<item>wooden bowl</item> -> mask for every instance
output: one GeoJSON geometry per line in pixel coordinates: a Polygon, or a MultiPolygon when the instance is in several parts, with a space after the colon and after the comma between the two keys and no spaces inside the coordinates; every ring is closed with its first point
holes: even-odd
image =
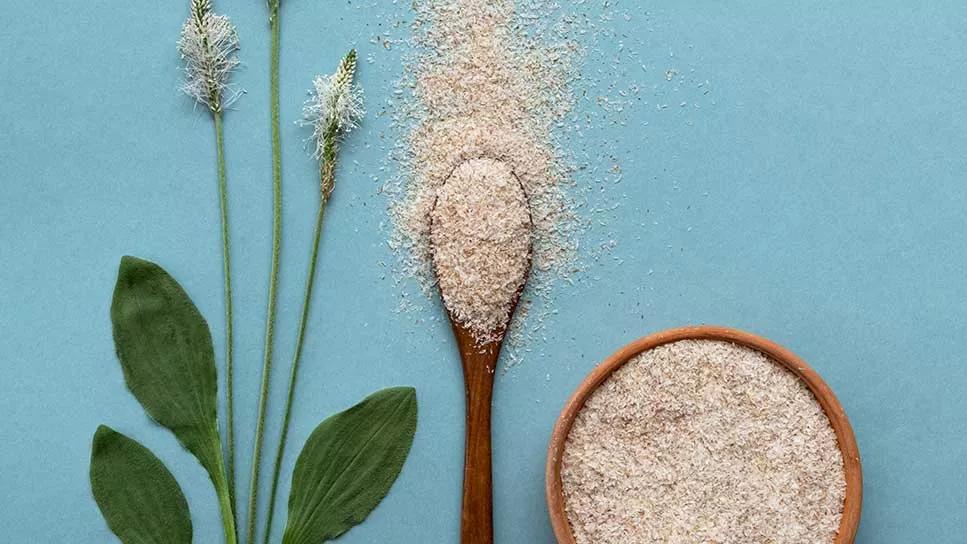
{"type": "Polygon", "coordinates": [[[565,443],[575,418],[590,396],[614,371],[639,354],[660,345],[686,339],[721,340],[744,346],[763,353],[795,374],[805,382],[825,412],[835,433],[844,463],[846,486],[843,513],[835,544],[853,544],[860,520],[862,496],[862,475],[858,448],[851,426],[841,405],[827,384],[804,361],[788,350],[771,341],[744,331],[718,326],[694,326],[667,330],[641,338],[620,349],[602,362],[584,379],[565,405],[552,433],[546,465],[546,494],[551,522],[558,544],[575,544],[566,512],[561,479],[561,465],[565,443]]]}

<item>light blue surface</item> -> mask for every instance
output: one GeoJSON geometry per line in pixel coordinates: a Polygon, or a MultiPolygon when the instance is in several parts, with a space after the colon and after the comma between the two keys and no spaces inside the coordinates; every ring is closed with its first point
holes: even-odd
{"type": "MultiPolygon", "coordinates": [[[[616,241],[573,285],[556,287],[556,313],[521,365],[498,378],[494,410],[496,535],[500,543],[551,542],[543,494],[544,453],[550,429],[566,397],[599,360],[635,337],[674,325],[706,322],[745,328],[782,343],[808,360],[836,391],[853,423],[862,453],[866,486],[860,543],[964,542],[967,525],[967,218],[967,9],[962,2],[804,2],[795,7],[749,1],[696,5],[619,3],[601,27],[620,39],[602,39],[589,58],[605,59],[638,52],[622,65],[628,74],[587,66],[587,76],[643,84],[642,101],[613,116],[601,115],[592,99],[578,106],[596,122],[567,145],[588,166],[577,179],[621,204],[587,234],[585,247],[616,241]],[[688,85],[665,82],[666,69],[678,69],[688,85]],[[623,170],[620,184],[608,172],[614,162],[623,170]]],[[[124,386],[110,337],[108,306],[119,256],[130,253],[160,262],[183,284],[209,320],[219,347],[223,322],[211,123],[177,92],[179,62],[173,46],[186,9],[179,2],[5,2],[0,40],[0,390],[0,540],[11,542],[113,542],[90,495],[87,472],[90,439],[98,423],[106,423],[150,446],[167,463],[189,496],[198,543],[220,542],[215,497],[202,470],[167,432],[152,425],[124,386]]],[[[462,458],[462,386],[454,345],[437,306],[407,316],[395,313],[403,289],[392,280],[385,197],[378,193],[390,139],[385,102],[400,71],[400,49],[370,41],[386,32],[405,37],[408,3],[285,1],[282,88],[285,191],[285,238],[275,398],[281,399],[301,293],[316,192],[314,163],[302,150],[306,132],[294,124],[312,75],[330,71],[350,43],[360,48],[361,76],[371,113],[347,146],[327,228],[289,460],[318,421],[380,387],[408,383],[418,388],[421,413],[416,443],[399,482],[371,518],[340,540],[346,542],[455,543],[462,458]]],[[[239,26],[245,66],[236,79],[247,92],[226,120],[236,272],[240,451],[248,458],[260,358],[268,258],[270,158],[267,136],[267,36],[263,1],[219,3],[239,26]]],[[[278,427],[274,418],[268,433],[271,452],[278,427]]],[[[579,9],[600,12],[598,0],[579,9]]]]}

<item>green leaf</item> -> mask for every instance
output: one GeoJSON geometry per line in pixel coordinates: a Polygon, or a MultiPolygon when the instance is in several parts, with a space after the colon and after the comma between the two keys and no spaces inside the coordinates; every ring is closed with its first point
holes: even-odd
{"type": "Polygon", "coordinates": [[[399,474],[411,447],[416,428],[417,406],[415,390],[407,386],[382,390],[368,397],[360,403],[323,421],[311,434],[297,460],[293,473],[287,525],[283,537],[283,544],[317,544],[334,539],[364,520],[386,495],[399,474]]]}
{"type": "Polygon", "coordinates": [[[109,527],[124,544],[187,544],[192,542],[192,527],[188,504],[176,480],[160,460],[149,450],[134,440],[103,425],[94,434],[90,466],[90,479],[94,497],[109,527]]]}
{"type": "Polygon", "coordinates": [[[171,430],[184,447],[196,456],[218,489],[223,479],[221,448],[216,416],[216,373],[211,336],[207,323],[180,285],[157,264],[125,255],[121,261],[111,309],[115,345],[127,385],[147,412],[155,421],[171,430]]]}

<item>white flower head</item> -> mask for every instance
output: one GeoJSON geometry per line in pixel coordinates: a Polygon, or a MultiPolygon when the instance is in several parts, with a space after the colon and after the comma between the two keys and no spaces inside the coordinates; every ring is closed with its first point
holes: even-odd
{"type": "Polygon", "coordinates": [[[303,108],[303,124],[313,126],[313,138],[315,142],[314,157],[321,159],[326,158],[327,148],[334,152],[337,139],[358,126],[358,122],[364,114],[362,99],[362,90],[353,82],[356,66],[356,52],[352,49],[342,60],[334,74],[326,76],[315,76],[310,96],[303,108]]]}
{"type": "Polygon", "coordinates": [[[236,54],[239,48],[239,43],[236,29],[227,16],[213,14],[210,0],[191,0],[190,8],[191,12],[183,27],[178,44],[178,49],[184,62],[185,81],[181,88],[184,92],[206,106],[213,112],[219,113],[239,96],[240,92],[233,92],[223,96],[228,88],[231,73],[239,63],[236,54]]]}

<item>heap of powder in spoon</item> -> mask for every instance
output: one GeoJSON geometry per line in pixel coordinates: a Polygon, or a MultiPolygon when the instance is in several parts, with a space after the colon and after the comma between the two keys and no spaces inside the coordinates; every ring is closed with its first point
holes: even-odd
{"type": "Polygon", "coordinates": [[[527,200],[520,182],[505,162],[487,158],[477,158],[465,162],[457,167],[437,194],[437,200],[431,215],[432,222],[431,241],[436,274],[443,299],[451,314],[463,325],[469,328],[480,343],[495,339],[503,333],[509,320],[512,307],[525,280],[530,261],[531,239],[531,223],[527,200]]]}

